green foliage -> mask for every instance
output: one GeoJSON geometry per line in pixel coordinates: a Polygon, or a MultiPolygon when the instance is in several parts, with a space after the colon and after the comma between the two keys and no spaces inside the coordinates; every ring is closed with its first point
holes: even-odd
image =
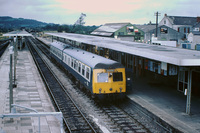
{"type": "Polygon", "coordinates": [[[95,26],[91,26],[71,25],[62,25],[50,23],[49,24],[34,20],[30,19],[19,18],[5,17],[0,17],[0,32],[4,33],[9,32],[14,30],[25,29],[28,31],[33,32],[50,31],[54,31],[70,33],[87,34],[89,34],[97,28],[99,27],[95,26]]]}

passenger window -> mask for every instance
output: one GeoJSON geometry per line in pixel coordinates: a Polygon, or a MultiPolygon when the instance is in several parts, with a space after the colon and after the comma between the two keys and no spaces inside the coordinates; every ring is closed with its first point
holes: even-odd
{"type": "Polygon", "coordinates": [[[117,72],[113,73],[113,79],[114,83],[116,81],[123,81],[123,79],[122,72],[117,72]]]}
{"type": "Polygon", "coordinates": [[[81,63],[79,63],[78,71],[80,74],[81,70],[81,63]]]}
{"type": "Polygon", "coordinates": [[[70,67],[70,56],[68,59],[68,64],[70,67]]]}
{"type": "Polygon", "coordinates": [[[78,64],[76,60],[74,60],[74,69],[77,70],[78,66],[78,64]]]}
{"type": "Polygon", "coordinates": [[[74,63],[74,59],[71,59],[71,67],[73,67],[74,63]]]}
{"type": "Polygon", "coordinates": [[[108,73],[97,73],[97,82],[108,82],[108,73]]]}
{"type": "Polygon", "coordinates": [[[89,74],[90,72],[88,66],[86,69],[86,78],[89,79],[89,74]]]}
{"type": "Polygon", "coordinates": [[[85,76],[85,65],[82,65],[82,75],[85,76]]]}

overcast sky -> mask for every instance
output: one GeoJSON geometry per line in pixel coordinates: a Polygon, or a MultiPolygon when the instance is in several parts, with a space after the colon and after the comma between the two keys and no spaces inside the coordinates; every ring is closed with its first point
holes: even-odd
{"type": "Polygon", "coordinates": [[[150,21],[155,22],[155,17],[154,15],[157,11],[162,14],[159,16],[159,20],[161,20],[165,13],[170,16],[191,16],[195,17],[200,16],[200,0],[0,0],[0,16],[10,16],[16,18],[26,18],[33,19],[49,23],[66,24],[74,24],[79,17],[81,13],[85,13],[87,16],[85,19],[86,25],[99,25],[112,22],[118,23],[119,22],[129,22],[133,24],[142,24],[147,23],[150,21]]]}

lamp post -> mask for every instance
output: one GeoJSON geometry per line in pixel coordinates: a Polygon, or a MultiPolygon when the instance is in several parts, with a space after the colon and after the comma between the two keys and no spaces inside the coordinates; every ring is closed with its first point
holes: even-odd
{"type": "Polygon", "coordinates": [[[17,56],[17,45],[18,41],[17,43],[17,37],[14,37],[14,45],[13,43],[14,47],[14,89],[17,85],[16,84],[16,70],[17,56]]]}
{"type": "Polygon", "coordinates": [[[13,81],[12,66],[12,59],[13,57],[12,56],[14,52],[14,48],[11,41],[10,42],[9,52],[10,54],[10,70],[9,77],[9,81],[10,85],[9,83],[10,97],[9,103],[10,109],[10,114],[11,112],[11,106],[13,103],[13,81]]]}

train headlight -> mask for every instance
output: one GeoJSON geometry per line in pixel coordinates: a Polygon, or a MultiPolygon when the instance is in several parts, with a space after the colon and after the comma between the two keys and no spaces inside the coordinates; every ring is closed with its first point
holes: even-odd
{"type": "Polygon", "coordinates": [[[100,87],[99,92],[100,94],[102,90],[102,89],[100,87]]]}
{"type": "Polygon", "coordinates": [[[122,88],[120,86],[120,92],[122,92],[122,88]]]}

